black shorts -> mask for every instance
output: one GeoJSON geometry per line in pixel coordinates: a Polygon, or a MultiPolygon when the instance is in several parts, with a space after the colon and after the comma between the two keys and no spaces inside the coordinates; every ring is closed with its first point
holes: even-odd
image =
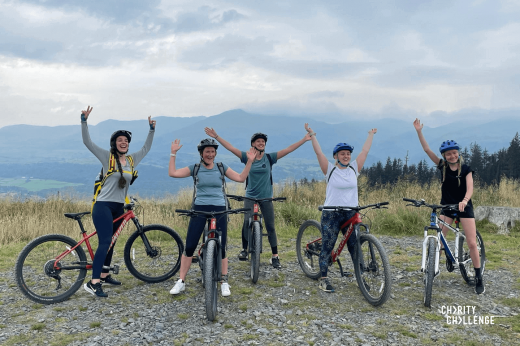
{"type": "Polygon", "coordinates": [[[440,215],[444,215],[450,218],[455,219],[455,216],[458,216],[460,218],[475,218],[473,208],[471,205],[466,205],[463,212],[450,210],[443,210],[440,215]]]}

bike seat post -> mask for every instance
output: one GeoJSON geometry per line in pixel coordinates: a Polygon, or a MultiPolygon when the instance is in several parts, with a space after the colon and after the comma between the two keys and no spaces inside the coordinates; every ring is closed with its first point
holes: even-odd
{"type": "Polygon", "coordinates": [[[78,223],[82,234],[85,234],[86,233],[86,229],[85,231],[83,224],[80,217],[79,219],[78,217],[77,221],[78,223]]]}

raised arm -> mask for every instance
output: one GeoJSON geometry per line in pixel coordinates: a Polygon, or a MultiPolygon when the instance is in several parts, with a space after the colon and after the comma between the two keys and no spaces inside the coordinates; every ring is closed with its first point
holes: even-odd
{"type": "Polygon", "coordinates": [[[302,139],[286,148],[281,150],[277,152],[277,160],[287,155],[295,150],[305,143],[307,141],[311,140],[312,136],[311,138],[310,133],[307,133],[302,139]]]}
{"type": "Polygon", "coordinates": [[[207,135],[217,140],[225,148],[231,152],[236,156],[241,159],[242,156],[241,151],[233,146],[228,142],[219,136],[213,128],[206,127],[204,130],[207,135]]]}
{"type": "Polygon", "coordinates": [[[438,165],[441,159],[431,150],[422,132],[423,125],[418,118],[416,118],[413,124],[416,130],[421,144],[423,149],[431,160],[437,165],[438,165]]]}
{"type": "Polygon", "coordinates": [[[88,150],[92,152],[98,159],[102,164],[107,164],[110,155],[109,151],[102,148],[93,143],[90,137],[87,122],[88,117],[93,109],[93,107],[88,106],[86,110],[82,110],[81,116],[82,134],[83,143],[84,143],[88,150]]]}
{"type": "Polygon", "coordinates": [[[149,125],[150,129],[146,140],[142,148],[138,151],[132,154],[131,154],[134,160],[134,164],[136,167],[143,158],[144,158],[151,148],[154,136],[155,131],[156,121],[151,119],[151,116],[148,117],[149,125]]]}
{"type": "Polygon", "coordinates": [[[182,178],[190,176],[190,171],[189,167],[185,167],[180,169],[176,169],[175,161],[176,157],[178,151],[182,146],[179,139],[175,139],[171,146],[171,151],[169,165],[169,176],[171,177],[178,178],[182,178]]]}
{"type": "Polygon", "coordinates": [[[364,144],[360,153],[356,158],[356,162],[358,166],[358,171],[362,171],[361,170],[366,160],[369,151],[372,144],[374,134],[378,131],[375,127],[368,132],[368,136],[364,144]]]}
{"type": "Polygon", "coordinates": [[[316,133],[309,127],[308,123],[305,123],[305,128],[308,133],[307,135],[311,138],[312,145],[315,152],[321,169],[324,175],[328,174],[327,173],[328,163],[329,163],[326,157],[323,153],[316,137],[316,133]]]}
{"type": "Polygon", "coordinates": [[[243,170],[240,174],[236,172],[230,168],[227,169],[225,174],[228,178],[237,182],[244,182],[246,179],[249,173],[251,166],[254,161],[256,156],[257,150],[253,148],[249,148],[251,149],[246,153],[247,155],[248,160],[243,170]]]}

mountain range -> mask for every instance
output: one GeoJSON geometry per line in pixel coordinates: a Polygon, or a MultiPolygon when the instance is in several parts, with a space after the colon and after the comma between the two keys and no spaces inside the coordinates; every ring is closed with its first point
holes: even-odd
{"type": "MultiPolygon", "coordinates": [[[[207,117],[157,117],[157,126],[152,149],[138,167],[140,177],[131,189],[143,196],[163,196],[168,193],[175,194],[180,188],[192,186],[192,179],[174,179],[169,177],[167,171],[171,142],[178,137],[183,145],[177,157],[177,166],[182,167],[200,160],[195,146],[206,136],[203,129],[207,126],[215,129],[219,135],[241,150],[249,149],[251,135],[256,132],[268,133],[267,152],[280,150],[301,139],[305,134],[304,123],[308,122],[316,133],[324,153],[332,160],[332,149],[337,142],[347,142],[355,147],[353,157],[358,154],[371,128],[378,129],[365,165],[369,166],[379,161],[385,162],[387,158],[399,158],[411,164],[427,158],[422,149],[411,121],[395,119],[347,119],[343,122],[332,124],[306,117],[284,116],[272,116],[248,113],[238,109],[207,117]]],[[[78,117],[78,125],[54,126],[13,125],[0,128],[0,192],[27,192],[27,188],[18,182],[23,178],[27,183],[36,179],[43,181],[53,180],[76,185],[65,189],[81,194],[90,194],[95,176],[99,172],[101,165],[82,143],[80,122],[78,117]],[[12,183],[17,178],[18,184],[12,183]]],[[[423,132],[431,147],[436,151],[441,142],[447,139],[454,139],[463,147],[470,147],[471,143],[478,143],[482,149],[486,149],[491,153],[507,147],[520,127],[520,117],[515,116],[498,120],[483,121],[481,116],[475,123],[469,114],[463,118],[442,126],[432,127],[425,126],[423,132]]],[[[311,143],[306,144],[282,159],[274,166],[273,179],[277,182],[289,179],[322,178],[311,143]]],[[[137,150],[142,146],[149,130],[147,119],[137,121],[124,121],[108,120],[89,126],[90,137],[98,145],[108,149],[110,134],[118,129],[127,129],[133,133],[130,152],[137,150]]],[[[217,160],[228,164],[235,170],[239,171],[244,167],[235,156],[223,148],[219,148],[217,160]]],[[[36,192],[41,195],[57,192],[60,188],[44,186],[36,192]]]]}

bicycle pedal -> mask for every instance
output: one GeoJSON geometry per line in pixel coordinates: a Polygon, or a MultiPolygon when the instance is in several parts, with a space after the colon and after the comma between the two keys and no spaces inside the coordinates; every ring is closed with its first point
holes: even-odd
{"type": "Polygon", "coordinates": [[[354,274],[351,272],[344,272],[343,275],[343,277],[352,278],[354,277],[354,274]]]}
{"type": "Polygon", "coordinates": [[[115,274],[117,275],[119,272],[119,265],[115,265],[112,267],[112,271],[114,275],[115,274]]]}
{"type": "Polygon", "coordinates": [[[449,258],[446,258],[446,268],[448,272],[453,272],[455,268],[454,267],[454,266],[452,262],[449,258]]]}

